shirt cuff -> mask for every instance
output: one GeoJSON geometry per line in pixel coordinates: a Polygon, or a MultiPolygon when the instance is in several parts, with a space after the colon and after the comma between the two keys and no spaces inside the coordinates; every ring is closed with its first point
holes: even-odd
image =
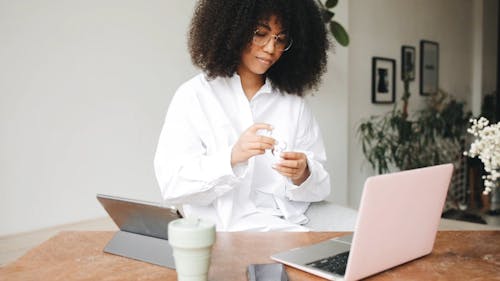
{"type": "Polygon", "coordinates": [[[315,165],[312,160],[311,162],[308,157],[308,165],[310,173],[310,174],[303,183],[299,185],[295,185],[290,179],[287,179],[286,196],[288,199],[293,200],[297,200],[297,198],[302,198],[301,194],[306,194],[310,192],[308,189],[314,188],[313,183],[314,185],[314,177],[315,165]]]}

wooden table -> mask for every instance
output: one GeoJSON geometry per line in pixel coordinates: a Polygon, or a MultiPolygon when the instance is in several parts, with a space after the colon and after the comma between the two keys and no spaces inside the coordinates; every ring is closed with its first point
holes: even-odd
{"type": "MultiPolygon", "coordinates": [[[[16,261],[0,269],[0,280],[176,280],[176,271],[146,263],[104,253],[102,249],[111,238],[114,232],[97,232],[62,232],[32,250],[16,261]]],[[[444,231],[438,233],[433,252],[429,255],[371,277],[370,280],[500,280],[500,231],[444,231]]],[[[346,233],[324,232],[292,233],[274,232],[262,233],[241,232],[237,233],[217,233],[217,239],[213,250],[212,263],[209,274],[209,281],[246,281],[246,266],[251,263],[271,263],[270,254],[294,247],[305,245],[341,235],[346,233]]],[[[325,280],[293,268],[287,267],[287,272],[291,281],[308,280],[325,280]]]]}

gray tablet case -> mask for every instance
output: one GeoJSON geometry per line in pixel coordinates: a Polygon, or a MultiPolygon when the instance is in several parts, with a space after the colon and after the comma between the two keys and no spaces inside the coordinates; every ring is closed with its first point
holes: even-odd
{"type": "Polygon", "coordinates": [[[97,194],[97,199],[120,229],[105,247],[104,252],[122,256],[170,268],[175,269],[174,258],[173,260],[172,249],[168,241],[168,232],[167,228],[169,222],[182,217],[178,211],[174,208],[167,208],[154,203],[136,200],[127,199],[108,195],[97,194]]]}

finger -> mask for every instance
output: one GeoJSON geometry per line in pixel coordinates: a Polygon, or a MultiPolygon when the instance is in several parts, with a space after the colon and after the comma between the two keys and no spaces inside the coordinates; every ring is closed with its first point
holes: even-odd
{"type": "Polygon", "coordinates": [[[248,144],[247,142],[246,148],[250,150],[256,149],[260,150],[264,150],[273,148],[273,144],[269,143],[257,142],[249,142],[248,144]]]}
{"type": "Polygon", "coordinates": [[[294,178],[294,175],[292,174],[287,173],[279,172],[280,174],[286,177],[290,178],[294,178]]]}
{"type": "Polygon", "coordinates": [[[294,168],[291,168],[279,165],[278,163],[277,165],[273,165],[273,168],[283,174],[284,173],[292,175],[294,175],[298,173],[298,169],[294,168]]]}
{"type": "Polygon", "coordinates": [[[286,177],[293,178],[295,177],[295,174],[281,171],[277,170],[277,172],[281,175],[286,177]]]}
{"type": "Polygon", "coordinates": [[[246,130],[251,133],[256,134],[257,131],[261,129],[267,130],[271,130],[273,129],[272,125],[265,123],[255,123],[246,130]]]}
{"type": "Polygon", "coordinates": [[[279,163],[281,167],[282,166],[290,168],[294,168],[296,169],[300,168],[302,163],[298,162],[300,161],[292,160],[283,160],[279,163]]]}
{"type": "Polygon", "coordinates": [[[264,154],[265,152],[265,150],[255,149],[251,149],[253,150],[248,150],[244,153],[247,155],[247,158],[250,158],[255,156],[264,154]]]}
{"type": "Polygon", "coordinates": [[[254,142],[259,142],[269,144],[273,146],[275,145],[276,141],[274,138],[258,135],[250,139],[254,142]]]}
{"type": "Polygon", "coordinates": [[[305,154],[301,152],[282,152],[280,156],[284,159],[294,160],[305,159],[307,158],[305,154]]]}
{"type": "Polygon", "coordinates": [[[265,149],[253,149],[251,150],[248,151],[252,154],[252,156],[264,154],[265,153],[265,149]]]}

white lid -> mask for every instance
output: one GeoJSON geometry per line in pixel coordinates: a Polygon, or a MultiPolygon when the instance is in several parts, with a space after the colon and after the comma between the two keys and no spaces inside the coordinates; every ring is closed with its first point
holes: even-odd
{"type": "Polygon", "coordinates": [[[168,226],[168,239],[170,244],[175,247],[188,248],[199,248],[210,247],[215,241],[215,224],[209,221],[203,220],[196,218],[182,218],[170,222],[168,226]]]}

